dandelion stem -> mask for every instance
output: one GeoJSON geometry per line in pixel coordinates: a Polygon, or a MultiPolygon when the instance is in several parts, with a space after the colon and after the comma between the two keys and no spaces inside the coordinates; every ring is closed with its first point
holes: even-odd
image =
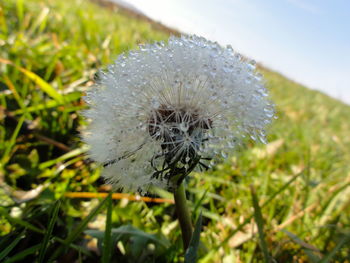
{"type": "Polygon", "coordinates": [[[174,193],[175,205],[177,214],[181,229],[183,242],[184,250],[186,251],[190,243],[192,236],[192,232],[193,232],[190,213],[187,204],[184,182],[182,182],[177,188],[174,193]]]}

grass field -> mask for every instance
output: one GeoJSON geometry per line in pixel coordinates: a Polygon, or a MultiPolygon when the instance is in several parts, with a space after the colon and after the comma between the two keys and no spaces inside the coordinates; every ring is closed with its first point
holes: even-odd
{"type": "MultiPolygon", "coordinates": [[[[48,0],[6,0],[0,2],[0,251],[0,262],[155,262],[183,262],[181,238],[172,203],[158,203],[98,198],[73,198],[76,193],[86,192],[95,193],[109,190],[100,177],[100,168],[85,157],[86,147],[79,140],[79,128],[85,125],[79,113],[85,107],[80,97],[92,83],[97,69],[113,61],[119,53],[137,47],[137,44],[167,39],[169,33],[160,30],[147,21],[138,20],[116,10],[112,11],[83,0],[60,1],[48,0]]],[[[319,92],[310,90],[276,73],[260,67],[276,105],[278,118],[269,129],[269,145],[248,145],[246,150],[236,153],[207,173],[194,175],[189,183],[189,198],[194,220],[201,210],[203,214],[202,244],[199,262],[350,262],[350,107],[319,92]]],[[[171,198],[170,193],[160,193],[162,198],[171,198]]]]}

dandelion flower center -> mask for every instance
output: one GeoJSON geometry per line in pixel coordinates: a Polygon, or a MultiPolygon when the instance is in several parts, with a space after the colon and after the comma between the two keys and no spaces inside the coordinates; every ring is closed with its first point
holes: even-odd
{"type": "MultiPolygon", "coordinates": [[[[178,109],[173,108],[165,105],[161,105],[158,109],[152,111],[149,121],[148,125],[148,130],[151,137],[157,140],[161,141],[161,146],[163,150],[173,154],[176,149],[182,146],[185,140],[194,136],[196,132],[202,135],[206,129],[207,130],[211,128],[212,122],[210,119],[200,119],[199,117],[200,115],[198,109],[189,109],[184,106],[178,109]]],[[[194,141],[194,144],[200,145],[202,141],[194,141]]]]}
{"type": "Polygon", "coordinates": [[[151,115],[148,121],[148,132],[152,139],[159,141],[162,151],[154,156],[153,159],[164,157],[163,162],[160,169],[154,165],[153,166],[155,170],[154,177],[162,176],[168,179],[181,172],[186,173],[187,169],[193,168],[198,163],[201,158],[198,151],[206,139],[205,136],[206,131],[212,127],[212,121],[208,118],[201,118],[200,110],[189,106],[176,107],[163,104],[156,109],[152,110],[151,115]]]}

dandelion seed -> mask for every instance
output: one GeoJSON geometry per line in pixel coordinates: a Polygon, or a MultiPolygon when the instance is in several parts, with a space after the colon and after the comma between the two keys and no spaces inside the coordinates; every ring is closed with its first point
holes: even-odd
{"type": "Polygon", "coordinates": [[[82,138],[91,146],[90,157],[104,165],[103,176],[116,188],[125,191],[137,191],[144,194],[153,186],[171,189],[193,169],[207,169],[218,158],[226,156],[246,137],[265,142],[265,129],[274,115],[274,107],[267,97],[267,92],[261,80],[261,75],[255,72],[255,62],[246,62],[230,47],[224,48],[203,38],[194,36],[179,38],[171,37],[166,45],[162,42],[143,46],[138,50],[121,55],[106,71],[100,71],[98,84],[86,94],[85,100],[90,107],[83,113],[90,122],[82,138]]]}

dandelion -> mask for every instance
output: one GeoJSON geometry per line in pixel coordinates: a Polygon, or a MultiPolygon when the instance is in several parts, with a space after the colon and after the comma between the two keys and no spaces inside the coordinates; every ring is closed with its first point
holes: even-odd
{"type": "Polygon", "coordinates": [[[270,123],[274,113],[273,105],[267,98],[268,94],[264,87],[261,75],[255,72],[255,62],[247,62],[229,46],[224,48],[203,38],[194,36],[179,38],[171,37],[167,44],[161,42],[140,46],[139,50],[120,55],[114,64],[110,65],[106,71],[100,71],[98,84],[86,94],[85,100],[90,107],[84,114],[91,121],[83,135],[85,142],[91,145],[90,155],[95,160],[103,164],[104,168],[103,174],[109,183],[121,191],[136,191],[142,194],[148,193],[154,187],[161,187],[174,192],[175,206],[181,228],[184,248],[188,249],[192,236],[192,228],[191,217],[187,206],[183,181],[189,173],[195,169],[208,169],[218,158],[225,157],[247,137],[265,143],[265,127],[270,123]]]}
{"type": "Polygon", "coordinates": [[[137,50],[119,56],[114,64],[110,65],[106,71],[100,71],[97,85],[87,93],[85,100],[89,106],[84,115],[90,122],[83,136],[85,142],[91,146],[90,154],[92,159],[104,165],[103,177],[116,188],[123,191],[136,191],[145,195],[153,186],[174,190],[193,169],[207,169],[220,158],[225,157],[243,141],[247,138],[265,143],[265,128],[270,122],[275,112],[263,83],[261,75],[255,72],[255,61],[247,62],[229,46],[224,48],[215,43],[196,36],[182,36],[181,38],[171,37],[167,43],[159,42],[142,46],[137,50]]]}

